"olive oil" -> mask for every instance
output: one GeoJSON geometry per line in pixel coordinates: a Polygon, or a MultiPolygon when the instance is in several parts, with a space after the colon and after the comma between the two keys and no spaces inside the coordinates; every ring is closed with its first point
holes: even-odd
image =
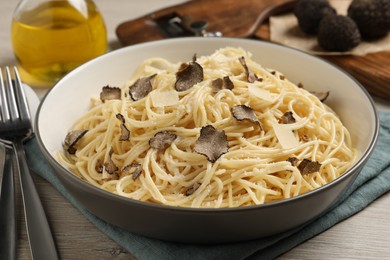
{"type": "Polygon", "coordinates": [[[106,28],[102,16],[92,1],[68,0],[55,1],[44,1],[35,7],[21,12],[14,16],[12,23],[12,42],[15,55],[22,68],[28,73],[39,80],[54,83],[71,70],[83,63],[93,58],[106,52],[107,44],[106,28]]]}

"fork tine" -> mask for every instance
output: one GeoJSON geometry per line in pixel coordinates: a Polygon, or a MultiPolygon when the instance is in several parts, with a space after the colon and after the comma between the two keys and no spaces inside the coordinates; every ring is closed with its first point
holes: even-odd
{"type": "Polygon", "coordinates": [[[16,96],[17,107],[19,108],[19,113],[21,120],[26,120],[30,121],[30,113],[28,103],[26,96],[18,71],[16,67],[13,67],[14,75],[14,80],[15,84],[14,85],[14,89],[16,96]]]}
{"type": "Polygon", "coordinates": [[[1,113],[1,118],[3,123],[5,123],[9,121],[10,119],[9,113],[8,104],[6,97],[5,87],[5,83],[3,79],[3,73],[0,67],[0,99],[1,105],[0,103],[1,113]]]}
{"type": "Polygon", "coordinates": [[[8,103],[9,114],[12,122],[13,121],[18,120],[19,116],[18,109],[16,101],[16,95],[15,97],[14,87],[12,87],[16,84],[12,84],[12,80],[9,69],[8,67],[5,67],[5,73],[6,81],[5,81],[7,86],[5,87],[6,99],[8,103]]]}

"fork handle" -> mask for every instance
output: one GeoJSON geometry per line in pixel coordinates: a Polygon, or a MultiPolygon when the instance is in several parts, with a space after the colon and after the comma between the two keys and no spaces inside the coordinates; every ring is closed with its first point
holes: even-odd
{"type": "Polygon", "coordinates": [[[44,259],[59,259],[55,243],[44,210],[27,164],[24,148],[22,141],[16,141],[14,143],[19,175],[24,207],[27,231],[31,250],[32,258],[37,260],[44,259]]]}
{"type": "Polygon", "coordinates": [[[9,152],[6,148],[5,157],[5,162],[3,172],[3,179],[1,191],[0,204],[0,210],[1,208],[0,217],[0,259],[5,259],[16,260],[16,221],[15,198],[15,188],[13,170],[13,159],[12,152],[9,152]]]}

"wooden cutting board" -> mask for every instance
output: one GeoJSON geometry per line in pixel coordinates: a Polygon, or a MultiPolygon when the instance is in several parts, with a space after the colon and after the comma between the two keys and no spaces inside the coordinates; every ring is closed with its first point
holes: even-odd
{"type": "MultiPolygon", "coordinates": [[[[199,28],[199,25],[205,25],[201,21],[207,21],[206,32],[219,32],[228,37],[255,38],[262,40],[269,40],[269,28],[268,19],[271,15],[275,15],[292,11],[297,0],[193,0],[174,6],[159,10],[144,16],[137,19],[126,21],[118,25],[116,32],[118,38],[122,45],[126,46],[133,44],[172,37],[192,36],[194,32],[193,28],[199,28]],[[192,21],[195,26],[188,30],[188,25],[192,21]]],[[[378,52],[362,56],[354,56],[350,55],[336,56],[324,56],[322,57],[338,65],[355,77],[372,95],[390,100],[390,52],[378,52]]]]}

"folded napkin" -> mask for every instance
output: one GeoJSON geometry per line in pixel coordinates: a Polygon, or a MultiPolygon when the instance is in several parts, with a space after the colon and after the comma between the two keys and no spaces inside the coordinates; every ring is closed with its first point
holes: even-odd
{"type": "Polygon", "coordinates": [[[133,234],[110,224],[98,218],[79,205],[67,192],[60,182],[40,151],[35,139],[29,141],[26,145],[27,156],[31,170],[47,180],[63,194],[81,213],[101,230],[138,259],[235,259],[252,258],[271,259],[286,252],[301,243],[322,232],[363,209],[380,196],[390,190],[390,160],[389,156],[390,138],[390,112],[380,112],[380,136],[376,147],[368,162],[344,196],[340,203],[319,218],[304,226],[284,233],[261,239],[241,243],[214,245],[189,245],[162,241],[133,234]]]}

